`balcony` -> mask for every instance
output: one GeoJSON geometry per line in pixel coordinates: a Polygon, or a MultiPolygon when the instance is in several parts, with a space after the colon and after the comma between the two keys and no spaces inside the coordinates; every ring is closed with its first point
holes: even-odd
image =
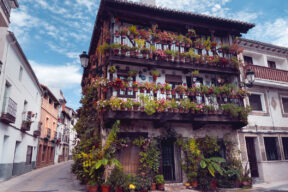
{"type": "Polygon", "coordinates": [[[47,132],[47,134],[45,138],[44,139],[45,141],[49,141],[51,137],[51,129],[50,128],[46,128],[47,132]]]}
{"type": "Polygon", "coordinates": [[[220,111],[211,113],[195,112],[184,112],[177,111],[179,112],[168,111],[162,112],[158,112],[152,115],[148,115],[144,112],[140,111],[110,111],[112,110],[104,112],[104,117],[107,121],[105,122],[114,122],[114,120],[121,120],[129,122],[132,120],[142,120],[153,121],[155,128],[164,127],[166,126],[166,123],[173,122],[190,123],[194,129],[199,129],[205,125],[214,124],[222,124],[231,125],[233,129],[239,129],[248,124],[244,122],[237,117],[233,118],[229,116],[226,112],[220,111]]]}
{"type": "Polygon", "coordinates": [[[26,131],[30,131],[31,125],[33,123],[32,118],[32,111],[27,111],[29,112],[23,112],[23,119],[21,127],[21,131],[25,132],[26,131]]]}
{"type": "Polygon", "coordinates": [[[1,115],[0,120],[5,123],[15,123],[17,110],[17,103],[14,101],[9,97],[7,97],[4,102],[4,110],[1,115]]]}
{"type": "Polygon", "coordinates": [[[277,69],[270,68],[261,66],[251,65],[249,65],[244,68],[247,70],[249,69],[255,73],[255,78],[271,80],[273,81],[288,82],[288,71],[277,69]]]}
{"type": "Polygon", "coordinates": [[[115,64],[122,64],[136,66],[134,65],[141,66],[151,68],[155,67],[160,68],[167,69],[192,70],[197,70],[209,73],[215,73],[215,72],[224,74],[239,74],[239,71],[230,63],[225,64],[215,63],[202,62],[202,63],[195,60],[185,61],[187,60],[185,60],[181,62],[180,60],[174,61],[176,60],[160,59],[157,60],[153,59],[149,59],[141,57],[136,57],[138,58],[132,57],[115,55],[111,55],[109,58],[110,62],[111,61],[115,64]]]}

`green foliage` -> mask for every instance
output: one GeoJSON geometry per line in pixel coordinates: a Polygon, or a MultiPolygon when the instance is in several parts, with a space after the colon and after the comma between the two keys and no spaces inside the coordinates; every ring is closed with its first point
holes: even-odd
{"type": "Polygon", "coordinates": [[[159,165],[160,157],[160,151],[158,147],[158,144],[156,140],[152,139],[149,144],[147,148],[143,149],[145,150],[139,153],[140,159],[139,158],[140,166],[140,172],[144,172],[145,174],[150,176],[153,178],[158,173],[160,164],[159,165]]]}
{"type": "Polygon", "coordinates": [[[222,163],[226,162],[225,159],[218,157],[212,157],[210,158],[202,158],[201,162],[200,160],[200,165],[203,169],[207,168],[210,174],[214,177],[215,177],[215,171],[216,171],[221,175],[223,175],[223,168],[221,168],[220,163],[222,163]]]}
{"type": "Polygon", "coordinates": [[[118,71],[117,70],[116,66],[112,65],[114,66],[109,67],[108,72],[109,70],[109,73],[113,74],[118,71]]]}
{"type": "Polygon", "coordinates": [[[110,177],[109,178],[111,185],[111,187],[112,185],[115,191],[117,187],[120,187],[125,188],[125,187],[127,184],[128,180],[128,176],[125,174],[124,173],[122,168],[116,167],[112,170],[110,177]]]}
{"type": "Polygon", "coordinates": [[[156,183],[159,184],[164,184],[165,183],[164,176],[162,175],[156,175],[155,178],[156,183]]]}

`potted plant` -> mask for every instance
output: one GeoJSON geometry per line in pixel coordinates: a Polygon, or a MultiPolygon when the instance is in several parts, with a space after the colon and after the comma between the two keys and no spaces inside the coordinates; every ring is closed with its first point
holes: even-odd
{"type": "Polygon", "coordinates": [[[98,192],[98,183],[94,180],[89,180],[86,186],[87,191],[90,192],[98,192]]]}
{"type": "Polygon", "coordinates": [[[195,82],[197,81],[197,75],[199,75],[199,71],[197,70],[195,70],[191,72],[192,81],[195,82]]]}
{"type": "Polygon", "coordinates": [[[126,56],[127,51],[131,48],[129,46],[125,44],[126,45],[121,45],[121,56],[126,56]]]}
{"type": "Polygon", "coordinates": [[[137,72],[138,71],[133,70],[129,70],[131,71],[128,71],[128,75],[131,77],[132,77],[136,76],[137,72]]]}
{"type": "Polygon", "coordinates": [[[120,29],[120,33],[122,38],[126,38],[127,34],[128,36],[128,31],[127,27],[123,27],[120,29]]]}
{"type": "Polygon", "coordinates": [[[168,49],[163,52],[167,55],[168,61],[172,62],[172,57],[173,59],[172,55],[173,57],[173,52],[175,51],[168,49]]]}
{"type": "Polygon", "coordinates": [[[138,92],[138,86],[139,86],[138,82],[134,81],[132,85],[134,92],[138,92]]]}
{"type": "Polygon", "coordinates": [[[174,113],[178,113],[178,103],[173,99],[172,99],[170,104],[172,109],[174,113]]]}
{"type": "Polygon", "coordinates": [[[156,174],[155,179],[157,185],[157,189],[160,190],[164,191],[165,189],[165,183],[164,176],[162,175],[157,175],[156,174]]]}
{"type": "Polygon", "coordinates": [[[111,48],[113,51],[114,55],[118,55],[121,47],[121,44],[113,44],[112,43],[111,48]]]}
{"type": "Polygon", "coordinates": [[[137,57],[138,55],[138,51],[137,53],[138,48],[134,46],[130,48],[130,57],[137,57]]]}
{"type": "Polygon", "coordinates": [[[117,70],[116,66],[112,65],[114,66],[109,67],[108,72],[111,74],[113,74],[118,71],[117,70]]]}
{"type": "Polygon", "coordinates": [[[171,93],[172,86],[168,83],[166,82],[164,85],[164,89],[166,90],[166,94],[168,95],[172,94],[171,93]]]}
{"type": "Polygon", "coordinates": [[[111,47],[110,46],[108,43],[104,42],[104,43],[97,48],[97,49],[101,54],[105,54],[106,57],[109,56],[109,51],[111,47]]]}
{"type": "Polygon", "coordinates": [[[159,71],[153,70],[151,71],[151,75],[152,75],[154,80],[157,80],[158,76],[159,78],[160,72],[159,71]]]}
{"type": "Polygon", "coordinates": [[[186,48],[190,48],[192,45],[192,40],[190,38],[186,37],[185,36],[184,41],[186,48]]]}
{"type": "Polygon", "coordinates": [[[117,167],[113,169],[110,176],[110,180],[111,186],[113,186],[115,192],[123,192],[127,181],[127,176],[123,173],[123,169],[117,167]]]}
{"type": "Polygon", "coordinates": [[[141,48],[141,50],[140,51],[143,57],[143,58],[147,58],[147,54],[148,55],[150,50],[147,48],[141,48]]]}
{"type": "Polygon", "coordinates": [[[141,104],[138,100],[134,100],[133,103],[133,109],[134,111],[138,111],[141,104]]]}
{"type": "Polygon", "coordinates": [[[129,39],[133,39],[136,38],[139,34],[139,33],[136,26],[135,25],[131,25],[128,30],[129,30],[129,39]]]}

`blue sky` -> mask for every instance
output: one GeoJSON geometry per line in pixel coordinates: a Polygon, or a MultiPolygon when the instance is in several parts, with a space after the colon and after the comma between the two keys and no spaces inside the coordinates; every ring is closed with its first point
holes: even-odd
{"type": "MultiPolygon", "coordinates": [[[[45,84],[50,87],[58,87],[62,89],[69,106],[76,109],[80,106],[79,101],[81,97],[81,89],[80,85],[82,72],[78,55],[84,50],[88,50],[93,27],[98,9],[100,0],[19,0],[20,8],[12,11],[10,31],[14,32],[41,83],[45,84]]],[[[181,0],[156,0],[158,6],[171,8],[233,19],[255,23],[256,27],[243,37],[288,47],[288,0],[181,0]]],[[[137,2],[140,0],[132,0],[137,2]]]]}

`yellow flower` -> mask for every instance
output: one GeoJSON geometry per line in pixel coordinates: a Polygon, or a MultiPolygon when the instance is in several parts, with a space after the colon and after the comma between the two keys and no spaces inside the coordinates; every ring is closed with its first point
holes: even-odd
{"type": "Polygon", "coordinates": [[[187,186],[189,186],[191,185],[187,182],[186,181],[185,186],[189,187],[187,186]]]}
{"type": "Polygon", "coordinates": [[[133,189],[135,189],[135,185],[131,184],[129,185],[129,189],[135,190],[133,189]]]}

